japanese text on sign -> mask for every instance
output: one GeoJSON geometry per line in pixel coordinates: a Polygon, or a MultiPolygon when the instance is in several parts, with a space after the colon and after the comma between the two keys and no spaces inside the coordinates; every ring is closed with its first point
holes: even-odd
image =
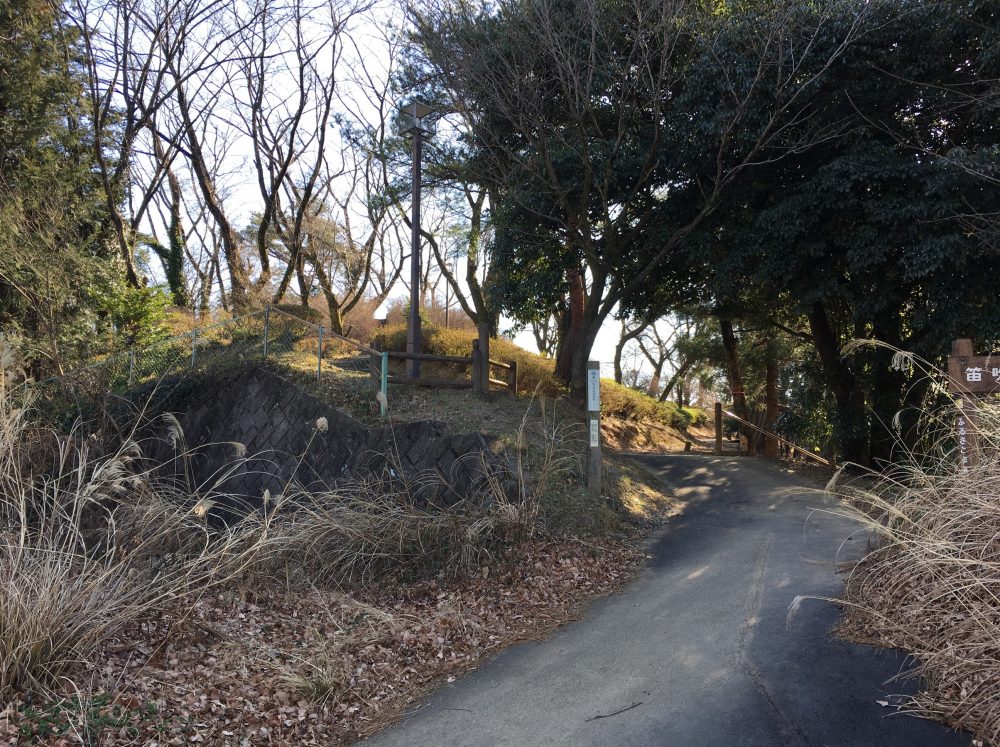
{"type": "Polygon", "coordinates": [[[957,421],[959,440],[960,464],[963,474],[968,474],[970,462],[969,455],[968,433],[967,421],[964,415],[960,413],[958,416],[957,421]]]}
{"type": "Polygon", "coordinates": [[[588,376],[587,397],[587,410],[597,413],[600,409],[600,370],[593,368],[587,371],[588,376]]]}
{"type": "Polygon", "coordinates": [[[995,356],[951,356],[949,360],[949,372],[950,388],[953,393],[984,394],[1000,393],[1000,363],[995,356]]]}

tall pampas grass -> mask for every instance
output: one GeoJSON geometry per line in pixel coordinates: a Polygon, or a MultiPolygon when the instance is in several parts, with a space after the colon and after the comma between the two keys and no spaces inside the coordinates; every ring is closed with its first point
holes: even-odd
{"type": "Polygon", "coordinates": [[[142,464],[138,444],[127,437],[112,453],[96,454],[92,441],[77,430],[65,435],[36,430],[29,421],[30,401],[24,388],[0,387],[0,702],[15,694],[56,688],[80,663],[91,661],[104,643],[134,621],[157,612],[175,608],[183,600],[236,577],[252,566],[267,549],[261,525],[267,518],[252,516],[233,527],[210,529],[173,493],[170,485],[156,483],[142,464]]]}
{"type": "MultiPolygon", "coordinates": [[[[829,488],[846,499],[855,510],[853,515],[871,532],[872,550],[850,570],[845,587],[843,632],[851,637],[903,650],[917,658],[923,687],[906,705],[912,711],[969,730],[988,743],[1000,744],[1000,407],[989,401],[975,402],[966,396],[926,415],[931,434],[921,454],[906,454],[900,462],[883,471],[849,479],[839,474],[829,488]],[[969,426],[979,442],[978,461],[964,469],[960,464],[954,424],[960,412],[968,415],[973,404],[977,407],[969,426]]],[[[898,355],[898,365],[914,368],[934,378],[933,388],[944,393],[943,375],[915,357],[898,355]]]]}

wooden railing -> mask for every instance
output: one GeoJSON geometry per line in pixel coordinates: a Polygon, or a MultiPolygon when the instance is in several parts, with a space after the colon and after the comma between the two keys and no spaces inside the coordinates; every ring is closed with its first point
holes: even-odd
{"type": "MultiPolygon", "coordinates": [[[[729,411],[721,411],[727,416],[735,420],[739,423],[768,437],[773,439],[789,448],[793,454],[801,455],[810,459],[824,466],[832,467],[836,467],[835,461],[828,460],[814,453],[806,448],[791,442],[777,434],[740,417],[729,411]]],[[[722,442],[717,435],[716,442],[718,444],[722,442]]],[[[718,429],[717,424],[717,433],[722,433],[718,429]]]]}
{"type": "Polygon", "coordinates": [[[388,383],[409,386],[423,386],[435,388],[468,388],[477,393],[488,393],[491,386],[506,388],[512,396],[516,396],[518,387],[518,369],[516,361],[505,362],[489,359],[489,337],[481,332],[479,339],[472,340],[472,348],[469,356],[456,356],[390,351],[386,353],[389,360],[402,361],[414,360],[430,363],[437,363],[468,367],[470,371],[470,378],[413,378],[406,376],[388,376],[388,383]],[[499,369],[497,379],[492,376],[495,369],[499,369]]]}

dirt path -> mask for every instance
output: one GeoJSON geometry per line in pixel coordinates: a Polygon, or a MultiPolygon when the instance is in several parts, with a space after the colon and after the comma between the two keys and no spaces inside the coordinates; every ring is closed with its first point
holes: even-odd
{"type": "Polygon", "coordinates": [[[886,682],[906,667],[902,656],[836,640],[828,634],[839,613],[831,604],[807,600],[789,620],[789,606],[798,594],[836,595],[842,585],[829,561],[860,551],[864,540],[848,520],[813,510],[836,507],[817,493],[807,493],[778,468],[753,460],[692,454],[636,457],[690,504],[685,514],[664,530],[651,550],[650,566],[639,580],[622,593],[594,604],[581,622],[563,628],[548,640],[512,647],[474,673],[443,688],[399,726],[369,741],[379,745],[907,745],[968,745],[970,738],[879,705],[888,693],[905,692],[913,683],[886,682]]]}

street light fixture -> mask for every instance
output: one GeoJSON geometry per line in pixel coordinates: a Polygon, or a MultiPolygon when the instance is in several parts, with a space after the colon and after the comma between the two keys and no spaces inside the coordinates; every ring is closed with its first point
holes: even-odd
{"type": "MultiPolygon", "coordinates": [[[[419,355],[422,351],[422,334],[420,314],[421,247],[420,224],[422,139],[434,134],[435,109],[420,101],[414,100],[400,107],[399,133],[412,136],[412,176],[410,312],[408,316],[406,352],[419,355]]],[[[408,358],[406,364],[406,372],[408,377],[415,379],[420,378],[420,360],[408,358]]]]}

